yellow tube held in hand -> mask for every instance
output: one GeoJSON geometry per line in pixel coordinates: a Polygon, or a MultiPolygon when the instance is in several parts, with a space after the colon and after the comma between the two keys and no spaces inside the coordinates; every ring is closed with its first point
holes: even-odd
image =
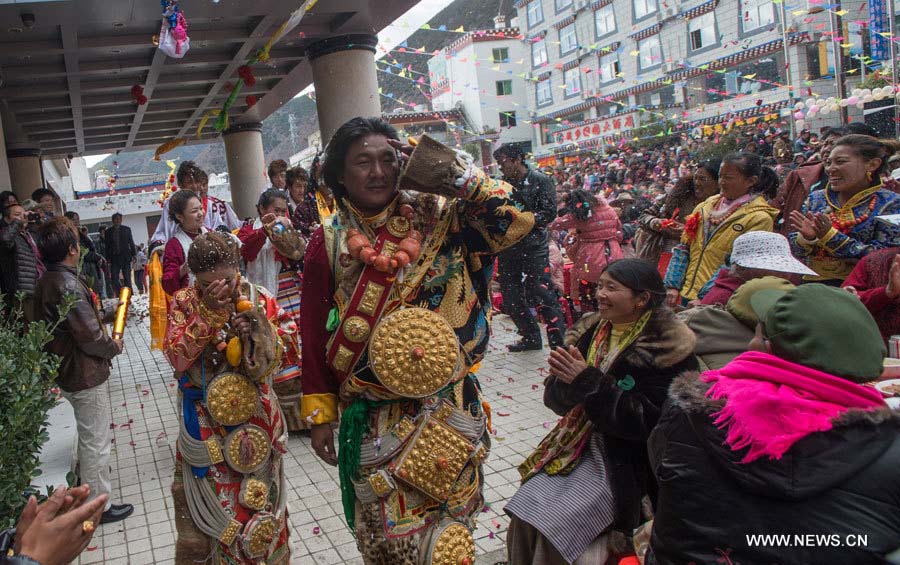
{"type": "Polygon", "coordinates": [[[126,322],[132,292],[130,287],[123,287],[120,292],[119,300],[120,304],[117,308],[114,322],[112,335],[113,339],[123,339],[126,322]]]}

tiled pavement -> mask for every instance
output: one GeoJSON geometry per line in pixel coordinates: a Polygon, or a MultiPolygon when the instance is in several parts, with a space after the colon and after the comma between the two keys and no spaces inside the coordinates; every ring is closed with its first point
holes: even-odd
{"type": "MultiPolygon", "coordinates": [[[[82,555],[79,563],[136,564],[173,562],[175,541],[172,502],[169,490],[173,475],[174,445],[177,434],[176,407],[177,395],[168,363],[158,351],[150,351],[148,323],[135,323],[126,330],[126,350],[114,363],[110,387],[114,440],[112,457],[113,501],[135,504],[135,514],[123,522],[99,527],[88,549],[82,555]]],[[[502,509],[517,488],[519,477],[516,467],[547,432],[555,416],[541,404],[542,382],[547,350],[514,354],[506,353],[506,345],[516,338],[510,318],[501,315],[494,318],[492,346],[479,372],[480,381],[493,410],[493,448],[485,468],[485,497],[487,502],[475,534],[479,563],[492,563],[502,558],[508,520],[502,509]]],[[[285,470],[290,489],[288,505],[290,511],[292,563],[304,564],[362,563],[343,517],[336,468],[324,464],[313,454],[308,437],[291,435],[285,460],[285,470]]]]}

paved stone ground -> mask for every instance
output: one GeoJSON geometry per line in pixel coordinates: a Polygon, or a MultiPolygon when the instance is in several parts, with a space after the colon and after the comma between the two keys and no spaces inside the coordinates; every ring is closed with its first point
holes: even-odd
{"type": "MultiPolygon", "coordinates": [[[[174,446],[178,428],[176,417],[177,394],[169,365],[159,352],[150,350],[147,322],[127,328],[125,352],[115,361],[110,384],[112,419],[115,425],[112,459],[113,501],[135,504],[135,513],[122,523],[99,526],[90,546],[80,557],[80,563],[133,564],[173,562],[175,541],[172,503],[169,489],[174,470],[174,446]]],[[[479,563],[491,564],[505,558],[504,543],[508,520],[502,509],[520,482],[516,468],[546,433],[556,417],[542,405],[542,379],[548,350],[513,354],[506,352],[506,345],[516,339],[514,327],[508,316],[495,316],[491,349],[478,373],[483,389],[493,409],[493,450],[485,466],[485,497],[487,502],[475,533],[479,563]]],[[[291,435],[285,460],[285,470],[290,489],[288,503],[290,512],[292,563],[303,564],[363,563],[343,518],[336,468],[321,463],[312,450],[307,436],[291,435]]]]}

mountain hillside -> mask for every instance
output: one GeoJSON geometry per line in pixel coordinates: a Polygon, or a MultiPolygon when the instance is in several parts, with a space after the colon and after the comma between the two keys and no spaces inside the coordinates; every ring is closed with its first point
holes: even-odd
{"type": "MultiPolygon", "coordinates": [[[[430,102],[425,94],[429,91],[427,62],[434,50],[440,50],[462,35],[452,31],[441,31],[437,29],[454,30],[462,26],[466,31],[493,28],[493,19],[501,9],[509,20],[517,14],[509,0],[456,0],[432,18],[427,24],[434,29],[419,29],[405,41],[411,51],[400,52],[397,48],[377,62],[379,84],[384,94],[393,93],[393,98],[382,96],[382,111],[388,113],[399,107],[410,108],[398,102],[422,104],[430,108],[430,102]],[[388,64],[393,65],[395,60],[404,69],[409,69],[415,79],[403,78],[383,71],[388,64]],[[426,54],[410,52],[424,46],[426,54]],[[425,77],[425,85],[414,82],[419,77],[425,77]]],[[[308,96],[292,98],[263,122],[262,138],[266,160],[285,159],[307,147],[307,137],[318,130],[315,101],[308,96]],[[291,138],[290,116],[294,118],[296,135],[291,138]]],[[[177,161],[192,160],[209,173],[225,172],[227,168],[223,143],[220,139],[213,143],[180,147],[168,153],[163,157],[177,161]]],[[[164,161],[153,161],[154,150],[124,152],[111,155],[90,169],[92,175],[101,167],[112,170],[114,161],[119,161],[118,175],[169,171],[164,161]]]]}

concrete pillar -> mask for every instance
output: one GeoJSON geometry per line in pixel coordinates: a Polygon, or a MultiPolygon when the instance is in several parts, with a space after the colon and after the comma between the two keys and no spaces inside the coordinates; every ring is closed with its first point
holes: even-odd
{"type": "Polygon", "coordinates": [[[259,196],[266,186],[266,166],[261,135],[261,123],[257,122],[234,125],[223,133],[233,208],[241,219],[257,216],[256,207],[259,196]]]}
{"type": "Polygon", "coordinates": [[[323,143],[327,143],[337,128],[350,119],[356,117],[381,117],[381,107],[374,57],[378,37],[370,34],[351,34],[328,38],[311,44],[306,51],[311,65],[316,96],[317,112],[323,143]]]}
{"type": "Polygon", "coordinates": [[[0,114],[0,191],[12,190],[8,160],[5,158],[6,154],[6,144],[2,126],[2,114],[0,114]]]}
{"type": "Polygon", "coordinates": [[[18,149],[7,149],[6,156],[8,161],[10,181],[14,192],[20,201],[30,198],[33,191],[44,186],[43,172],[41,165],[40,150],[31,148],[22,148],[18,149]]]}

